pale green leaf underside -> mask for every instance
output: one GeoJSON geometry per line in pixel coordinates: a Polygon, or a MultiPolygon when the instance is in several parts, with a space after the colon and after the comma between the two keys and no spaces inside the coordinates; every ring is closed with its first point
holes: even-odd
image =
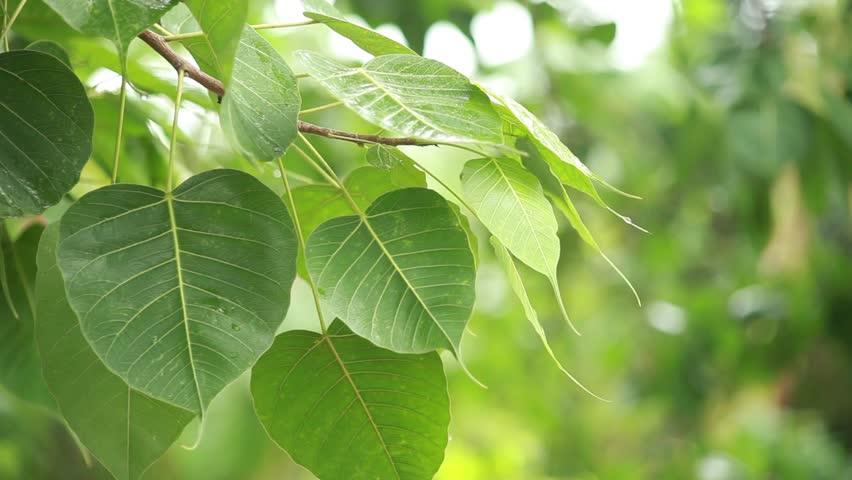
{"type": "Polygon", "coordinates": [[[474,301],[475,266],[468,240],[448,202],[434,191],[418,188],[409,188],[390,192],[382,196],[368,208],[364,216],[349,216],[332,219],[319,226],[307,241],[306,254],[308,270],[333,314],[344,321],[352,330],[379,346],[403,353],[421,353],[444,347],[457,353],[474,301]]]}
{"type": "Polygon", "coordinates": [[[228,85],[234,61],[235,56],[246,19],[248,7],[248,0],[184,0],[185,5],[192,13],[205,35],[182,42],[198,62],[201,68],[224,82],[228,85]]]}
{"type": "Polygon", "coordinates": [[[330,93],[366,120],[390,131],[427,140],[460,143],[502,144],[502,123],[486,95],[461,74],[439,62],[413,55],[386,55],[374,58],[359,68],[349,68],[315,53],[302,51],[296,53],[308,72],[328,89],[330,93]]]}
{"type": "Polygon", "coordinates": [[[431,479],[441,464],[448,439],[449,405],[446,381],[439,356],[434,352],[418,355],[403,355],[379,348],[348,330],[338,319],[330,327],[327,335],[304,331],[290,331],[278,336],[269,351],[261,357],[252,372],[252,393],[259,418],[274,441],[290,454],[293,459],[323,480],[332,479],[371,480],[380,479],[419,480],[431,479]]]}
{"type": "Polygon", "coordinates": [[[349,39],[365,51],[373,55],[400,54],[417,55],[413,50],[377,32],[346,20],[340,12],[325,0],[304,0],[305,16],[324,24],[337,33],[349,39]]]}
{"type": "Polygon", "coordinates": [[[130,42],[141,32],[153,24],[169,10],[177,1],[173,0],[45,0],[43,1],[59,14],[66,22],[77,30],[85,34],[107,38],[115,44],[119,52],[123,66],[130,42]]]}
{"type": "Polygon", "coordinates": [[[502,158],[482,158],[468,161],[461,175],[464,196],[477,213],[483,224],[520,260],[535,270],[549,277],[555,277],[560,250],[557,221],[536,177],[524,169],[518,161],[502,158]]]}
{"type": "Polygon", "coordinates": [[[301,102],[297,81],[290,68],[271,45],[249,26],[245,25],[235,58],[235,69],[231,77],[227,94],[224,98],[220,115],[222,127],[237,150],[246,157],[261,161],[270,161],[280,157],[297,135],[297,123],[301,102]]]}
{"type": "Polygon", "coordinates": [[[149,187],[124,184],[110,185],[85,195],[62,217],[58,261],[66,282],[69,302],[79,318],[81,329],[97,355],[132,388],[196,413],[202,412],[217,393],[254,363],[259,355],[269,347],[288,307],[290,287],[294,279],[297,243],[289,215],[280,199],[254,177],[242,172],[221,169],[202,173],[186,181],[170,195],[149,187]]]}
{"type": "Polygon", "coordinates": [[[38,307],[36,337],[41,354],[44,377],[64,418],[85,447],[119,480],[133,480],[139,478],[148,467],[167,450],[194,416],[191,412],[151,398],[129,388],[125,382],[106,368],[83,337],[75,314],[68,303],[65,294],[63,278],[56,265],[56,247],[59,235],[59,224],[52,224],[45,231],[39,244],[36,289],[38,307]]]}
{"type": "Polygon", "coordinates": [[[7,236],[3,235],[0,243],[7,279],[8,293],[14,307],[13,312],[5,296],[0,296],[0,389],[4,389],[19,399],[51,410],[55,410],[55,404],[41,373],[41,363],[35,341],[33,312],[35,307],[34,286],[36,271],[36,250],[42,230],[41,226],[36,225],[29,228],[13,243],[9,242],[7,236]]]}
{"type": "Polygon", "coordinates": [[[40,214],[46,208],[57,203],[78,181],[80,173],[92,150],[92,134],[94,126],[94,115],[83,86],[74,74],[63,62],[52,55],[35,51],[20,50],[0,54],[0,218],[40,214]]]}

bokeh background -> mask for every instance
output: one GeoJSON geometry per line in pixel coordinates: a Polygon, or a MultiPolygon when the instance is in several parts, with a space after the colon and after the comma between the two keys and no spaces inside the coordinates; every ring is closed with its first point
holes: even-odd
{"type": "MultiPolygon", "coordinates": [[[[597,401],[570,382],[549,359],[484,241],[476,311],[462,350],[470,368],[490,389],[477,387],[447,358],[453,418],[445,461],[438,480],[744,479],[852,479],[852,114],[852,2],[844,0],[564,0],[519,2],[508,0],[338,0],[337,7],[385,33],[526,104],[546,121],[589,167],[611,183],[644,199],[605,195],[612,207],[651,233],[644,233],[576,194],[581,214],[605,251],[636,285],[644,304],[638,307],[625,283],[567,224],[563,225],[560,279],[568,309],[584,336],[570,333],[543,278],[524,272],[532,298],[558,357],[585,385],[612,402],[597,401]]],[[[145,476],[149,479],[312,479],[269,440],[253,414],[246,378],[228,388],[212,405],[199,448],[188,451],[199,429],[196,424],[145,476]]],[[[75,195],[106,183],[117,112],[118,60],[107,43],[76,35],[38,0],[30,0],[17,24],[12,42],[20,47],[38,38],[56,39],[68,47],[73,65],[90,89],[97,115],[95,154],[75,195]]],[[[0,479],[102,479],[97,467],[89,468],[62,423],[0,391],[0,479]]],[[[170,67],[140,44],[131,49],[131,92],[121,179],[155,185],[165,182],[165,132],[169,131],[175,76],[170,67]]],[[[236,166],[257,174],[280,191],[272,167],[245,163],[224,144],[206,93],[192,85],[181,121],[180,170],[183,176],[219,166],[236,166]]],[[[262,32],[289,61],[297,48],[329,52],[349,62],[365,59],[353,45],[320,26],[262,32]]],[[[454,186],[466,155],[451,149],[432,147],[406,150],[454,186]]],[[[252,8],[252,22],[299,21],[299,0],[256,0],[252,8]]],[[[307,288],[300,282],[283,329],[318,329],[307,288]]],[[[317,145],[342,173],[364,163],[362,148],[318,140],[317,145]]],[[[310,122],[362,132],[375,130],[341,108],[311,115],[310,122]]],[[[306,108],[332,101],[314,82],[302,80],[306,108]]],[[[307,182],[313,173],[294,156],[287,164],[307,182]]]]}

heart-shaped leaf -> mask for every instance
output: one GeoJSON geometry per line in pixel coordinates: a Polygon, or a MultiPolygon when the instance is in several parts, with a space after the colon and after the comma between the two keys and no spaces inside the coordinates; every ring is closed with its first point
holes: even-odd
{"type": "Polygon", "coordinates": [[[557,268],[560,252],[557,221],[552,208],[548,202],[536,177],[524,169],[518,161],[502,158],[482,158],[468,161],[462,173],[461,179],[465,197],[476,211],[479,218],[494,236],[514,255],[523,262],[549,279],[566,320],[571,323],[562,304],[557,277],[557,268]]]}
{"type": "Polygon", "coordinates": [[[449,405],[446,381],[438,354],[404,355],[384,350],[355,335],[337,319],[325,335],[304,331],[289,331],[278,336],[269,351],[261,357],[252,372],[252,392],[258,416],[269,434],[296,462],[306,467],[321,479],[345,478],[355,480],[391,479],[408,480],[432,478],[442,462],[448,439],[449,405]]]}
{"type": "Polygon", "coordinates": [[[36,281],[36,295],[38,307],[36,337],[41,354],[44,377],[58,405],[63,417],[80,440],[107,469],[119,480],[131,480],[139,478],[152,462],[161,456],[177,438],[194,415],[190,412],[151,398],[128,387],[124,381],[105,367],[86,341],[80,329],[76,315],[68,303],[65,293],[63,277],[56,265],[56,248],[59,236],[59,224],[51,224],[44,232],[38,249],[38,273],[36,281]]]}
{"type": "Polygon", "coordinates": [[[413,55],[384,55],[371,60],[359,68],[349,68],[315,53],[303,51],[296,53],[308,72],[328,89],[330,93],[366,120],[391,131],[418,138],[443,142],[502,144],[502,123],[487,96],[464,76],[440,62],[413,55]]]}
{"type": "Polygon", "coordinates": [[[94,126],[94,115],[83,86],[74,74],[63,62],[52,55],[36,51],[20,50],[0,54],[0,218],[4,217],[40,214],[46,208],[57,203],[78,181],[80,173],[92,150],[92,134],[94,126]]]}
{"type": "Polygon", "coordinates": [[[385,36],[370,29],[356,24],[346,20],[340,12],[325,0],[304,0],[305,16],[324,24],[337,33],[350,40],[365,51],[373,55],[400,54],[406,54],[417,55],[413,50],[385,36]]]}
{"type": "Polygon", "coordinates": [[[36,302],[34,295],[34,285],[36,273],[36,254],[38,242],[43,229],[40,225],[33,225],[23,232],[14,243],[0,228],[0,252],[3,257],[0,261],[5,267],[7,295],[0,296],[0,386],[18,398],[50,410],[55,410],[55,403],[41,374],[41,362],[37,348],[34,333],[34,313],[36,302]]]}
{"type": "Polygon", "coordinates": [[[219,169],[196,175],[169,194],[149,187],[125,184],[112,185],[90,192],[68,210],[62,219],[57,261],[65,279],[69,303],[80,319],[81,329],[98,357],[134,389],[199,414],[219,391],[248,368],[271,343],[288,307],[290,287],[294,279],[297,243],[291,220],[280,198],[256,179],[243,172],[219,169]]]}
{"type": "Polygon", "coordinates": [[[122,60],[122,67],[126,62],[126,55],[131,41],[141,32],[153,24],[175,4],[177,0],[88,0],[82,2],[78,0],[44,0],[44,2],[60,15],[66,22],[77,30],[88,35],[103,37],[108,39],[114,43],[122,60]]]}
{"type": "Polygon", "coordinates": [[[279,158],[296,137],[298,116],[302,104],[296,79],[289,67],[271,45],[249,26],[245,25],[235,59],[235,70],[231,77],[227,94],[224,98],[220,116],[222,126],[232,143],[244,156],[260,161],[269,161],[279,158]]]}
{"type": "Polygon", "coordinates": [[[434,191],[420,188],[409,188],[390,192],[380,197],[366,210],[365,214],[335,218],[319,226],[307,241],[306,254],[308,270],[334,315],[343,320],[352,330],[381,347],[404,353],[421,353],[444,347],[457,353],[474,301],[475,266],[467,236],[458,223],[458,218],[447,201],[434,191]]]}

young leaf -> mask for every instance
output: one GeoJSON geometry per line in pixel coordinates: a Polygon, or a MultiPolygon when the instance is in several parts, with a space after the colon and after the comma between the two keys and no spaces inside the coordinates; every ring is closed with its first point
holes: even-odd
{"type": "Polygon", "coordinates": [[[375,145],[367,149],[365,157],[367,162],[374,166],[382,169],[390,174],[392,183],[402,186],[426,186],[426,182],[425,173],[417,167],[415,161],[397,148],[384,145],[375,145]]]}
{"type": "MultiPolygon", "coordinates": [[[[493,235],[514,255],[523,262],[549,279],[561,304],[557,278],[557,267],[560,251],[557,222],[552,209],[544,195],[540,184],[534,175],[525,170],[519,162],[502,158],[483,158],[467,161],[461,177],[465,197],[476,211],[480,219],[493,235]]],[[[565,319],[571,323],[566,313],[565,319]]]]}
{"type": "MultiPolygon", "coordinates": [[[[207,0],[183,0],[186,6],[192,14],[204,35],[184,40],[183,44],[191,53],[203,70],[221,80],[228,86],[234,61],[246,19],[248,7],[247,0],[220,0],[211,2],[207,0]]],[[[181,30],[175,33],[186,33],[181,30]]]]}
{"type": "Polygon", "coordinates": [[[536,149],[547,163],[561,182],[587,194],[603,207],[610,209],[597,192],[593,180],[609,189],[621,194],[636,198],[613,187],[592,172],[561,142],[556,134],[527,109],[511,98],[499,95],[482,87],[486,92],[498,102],[495,106],[509,129],[518,135],[527,136],[536,149]]]}
{"type": "Polygon", "coordinates": [[[128,387],[124,381],[105,367],[86,341],[80,329],[77,319],[66,298],[63,278],[56,265],[56,248],[59,236],[59,224],[52,224],[44,231],[38,250],[38,272],[36,282],[36,296],[38,307],[36,322],[36,338],[42,357],[44,377],[64,418],[85,447],[119,480],[133,480],[139,478],[148,467],[167,450],[194,416],[191,412],[151,398],[128,387]]]}
{"type": "Polygon", "coordinates": [[[114,43],[121,58],[122,67],[126,64],[126,55],[131,41],[141,32],[153,24],[175,4],[177,0],[90,0],[83,2],[76,0],[44,0],[44,2],[60,15],[66,22],[77,30],[88,35],[97,36],[106,38],[114,43]]]}
{"type": "Polygon", "coordinates": [[[21,50],[0,54],[0,217],[31,215],[39,214],[46,208],[57,203],[78,181],[80,173],[92,150],[93,112],[83,86],[71,70],[56,57],[42,52],[21,50]]]}
{"type": "Polygon", "coordinates": [[[474,302],[475,266],[468,240],[448,202],[433,190],[410,188],[390,192],[382,196],[369,207],[363,216],[349,216],[332,219],[319,226],[307,241],[306,252],[308,270],[333,314],[345,322],[352,330],[381,347],[404,353],[420,353],[442,348],[450,349],[457,354],[463,332],[474,302]]]}
{"type": "Polygon", "coordinates": [[[294,279],[297,243],[290,218],[279,197],[252,176],[239,171],[219,169],[193,176],[170,194],[148,187],[125,184],[107,186],[85,195],[63,216],[57,259],[65,280],[70,305],[78,315],[83,334],[102,361],[133,388],[148,395],[196,413],[202,413],[213,397],[225,386],[251,366],[270,345],[288,307],[290,287],[294,279]]]}
{"type": "Polygon", "coordinates": [[[55,403],[47,388],[41,373],[41,363],[35,341],[33,312],[35,308],[35,301],[33,290],[36,272],[36,252],[39,239],[43,229],[40,225],[33,225],[23,232],[13,244],[5,232],[0,239],[0,250],[3,256],[2,262],[5,266],[8,290],[8,297],[0,295],[0,386],[20,399],[50,410],[55,410],[55,403]]]}
{"type": "Polygon", "coordinates": [[[262,356],[252,371],[251,388],[258,416],[270,436],[297,462],[323,480],[344,478],[354,480],[390,479],[409,480],[431,479],[441,465],[448,440],[449,404],[446,381],[438,354],[404,355],[384,350],[353,334],[341,321],[337,319],[324,335],[306,331],[289,331],[278,336],[269,351],[262,356]]]}
{"type": "Polygon", "coordinates": [[[601,400],[608,401],[591,392],[572,375],[568,372],[557,358],[548,341],[546,334],[530,301],[523,283],[523,280],[518,270],[510,253],[500,242],[496,237],[492,236],[490,240],[498,261],[503,267],[506,273],[512,288],[522,305],[525,315],[538,335],[548,354],[560,370],[582,389],[591,395],[601,400]]]}
{"type": "Polygon", "coordinates": [[[414,51],[407,47],[368,28],[347,21],[341,13],[325,0],[304,0],[305,16],[324,24],[337,33],[350,40],[365,51],[376,56],[390,54],[404,54],[417,55],[414,51]]]}
{"type": "Polygon", "coordinates": [[[260,161],[269,161],[279,158],[296,137],[298,115],[301,105],[301,98],[298,90],[297,81],[289,67],[271,45],[249,26],[245,25],[235,59],[236,69],[232,75],[228,92],[223,101],[220,117],[222,127],[239,152],[245,156],[260,161]]]}
{"type": "Polygon", "coordinates": [[[423,139],[444,142],[502,144],[502,123],[487,96],[464,76],[439,62],[412,55],[386,55],[374,58],[359,68],[349,68],[312,52],[300,51],[297,55],[308,72],[328,89],[330,93],[366,120],[394,132],[423,139]]]}

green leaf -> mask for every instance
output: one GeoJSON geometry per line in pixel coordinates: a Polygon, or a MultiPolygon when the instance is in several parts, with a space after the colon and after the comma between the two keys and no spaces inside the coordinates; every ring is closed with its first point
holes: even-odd
{"type": "MultiPolygon", "coordinates": [[[[412,187],[426,187],[425,175],[421,171],[413,172],[401,166],[391,166],[389,171],[375,167],[361,167],[354,170],[345,177],[343,184],[359,207],[365,209],[383,194],[398,189],[412,187]]],[[[339,188],[329,185],[305,185],[293,189],[294,202],[299,215],[303,234],[307,237],[322,223],[333,218],[356,213],[345,199],[339,188]]]]}
{"type": "Polygon", "coordinates": [[[80,173],[92,150],[93,112],[83,86],[71,70],[56,57],[42,52],[21,50],[0,54],[0,217],[35,215],[58,202],[78,181],[80,173]]]}
{"type": "Polygon", "coordinates": [[[539,321],[538,316],[529,299],[521,276],[509,251],[500,242],[496,237],[492,236],[490,240],[498,261],[503,267],[512,288],[522,305],[525,315],[539,337],[548,354],[560,370],[582,389],[591,395],[601,400],[607,401],[589,390],[572,375],[568,372],[557,358],[549,343],[544,330],[539,321]]]}
{"type": "Polygon", "coordinates": [[[236,68],[232,76],[227,94],[224,98],[220,116],[222,127],[238,151],[246,157],[260,161],[270,161],[280,157],[297,135],[298,113],[302,105],[296,78],[289,67],[271,45],[249,26],[245,26],[235,59],[236,68]]]}
{"type": "Polygon", "coordinates": [[[421,353],[440,348],[450,349],[458,355],[460,342],[474,302],[475,266],[468,240],[448,202],[434,191],[418,188],[408,188],[387,193],[374,202],[363,215],[340,217],[327,221],[317,228],[307,241],[306,254],[308,270],[333,314],[345,322],[352,330],[381,347],[404,353],[421,353]]]}
{"type": "Polygon", "coordinates": [[[26,48],[28,50],[37,51],[51,55],[55,57],[70,68],[71,64],[68,54],[60,44],[49,40],[39,40],[29,44],[26,48]]]}
{"type": "Polygon", "coordinates": [[[561,182],[590,196],[600,205],[611,210],[599,195],[593,182],[597,182],[609,189],[623,195],[636,198],[617,189],[607,183],[588,169],[559,139],[557,135],[527,109],[511,98],[499,95],[482,87],[487,93],[497,101],[495,107],[507,125],[507,129],[517,136],[527,136],[535,148],[550,167],[561,182]]]}
{"type": "Polygon", "coordinates": [[[202,69],[222,80],[228,86],[235,57],[247,17],[248,5],[247,0],[221,0],[213,2],[206,0],[184,0],[185,4],[192,13],[205,34],[201,37],[183,42],[185,47],[190,50],[202,69]]]}
{"type": "Polygon", "coordinates": [[[33,225],[23,232],[14,243],[10,239],[4,232],[0,238],[0,245],[8,288],[8,296],[0,297],[0,386],[20,399],[50,410],[55,410],[55,403],[42,377],[41,363],[35,341],[33,313],[35,309],[34,286],[36,271],[36,254],[38,242],[43,229],[40,225],[33,225]]]}
{"type": "Polygon", "coordinates": [[[358,25],[346,20],[340,12],[325,0],[304,0],[305,16],[316,21],[323,23],[338,34],[349,39],[363,50],[373,55],[402,54],[416,55],[416,52],[405,46],[368,28],[358,25]]]}
{"type": "Polygon", "coordinates": [[[583,221],[564,187],[554,175],[550,169],[534,151],[524,161],[525,166],[540,180],[545,194],[551,201],[565,216],[571,225],[585,242],[597,252],[616,272],[624,281],[631,290],[639,305],[641,306],[641,300],[635,288],[626,276],[602,250],[592,234],[583,221]]]}
{"type": "Polygon", "coordinates": [[[426,187],[426,182],[425,173],[419,169],[413,159],[408,156],[397,148],[384,145],[375,145],[367,149],[365,157],[368,163],[389,173],[393,183],[402,186],[419,186],[426,187]]]}
{"type": "Polygon", "coordinates": [[[191,412],[151,398],[128,387],[124,381],[105,367],[84,338],[75,314],[66,299],[63,278],[56,264],[56,248],[59,237],[59,224],[51,224],[43,233],[38,252],[38,273],[36,281],[36,297],[38,306],[36,339],[42,355],[44,377],[55,398],[63,417],[80,440],[105,467],[119,480],[136,480],[148,467],[167,450],[194,416],[191,412]]]}
{"type": "Polygon", "coordinates": [[[62,219],[57,261],[65,279],[69,303],[78,315],[83,333],[100,359],[133,388],[148,395],[196,413],[203,413],[213,396],[252,365],[270,345],[288,307],[290,287],[294,279],[297,242],[291,220],[280,198],[256,179],[243,172],[220,169],[193,176],[170,194],[148,187],[126,184],[110,185],[87,194],[68,210],[62,219]]]}
{"type": "Polygon", "coordinates": [[[177,0],[89,0],[82,2],[78,0],[44,0],[46,4],[59,14],[66,22],[77,30],[88,35],[103,37],[113,42],[118,51],[123,66],[126,62],[126,57],[130,42],[141,32],[149,27],[161,17],[175,4],[177,0]]]}
{"type": "MultiPolygon", "coordinates": [[[[468,161],[461,175],[464,196],[476,211],[479,218],[494,236],[515,256],[530,267],[548,278],[562,306],[558,285],[557,268],[560,252],[557,221],[536,177],[524,169],[518,161],[501,158],[482,158],[468,161]]],[[[565,320],[572,324],[562,308],[565,320]]]]}
{"type": "Polygon", "coordinates": [[[349,68],[312,52],[300,51],[297,55],[308,72],[328,89],[330,93],[366,120],[394,132],[413,137],[440,142],[502,144],[502,123],[486,95],[463,75],[437,61],[411,55],[387,55],[374,58],[359,68],[349,68]]]}
{"type": "Polygon", "coordinates": [[[441,465],[448,440],[449,404],[446,381],[438,354],[404,355],[384,350],[351,333],[341,321],[336,320],[325,335],[304,331],[291,331],[281,334],[252,371],[251,388],[258,416],[269,434],[293,459],[323,480],[344,478],[355,480],[390,479],[431,479],[441,465]]]}

